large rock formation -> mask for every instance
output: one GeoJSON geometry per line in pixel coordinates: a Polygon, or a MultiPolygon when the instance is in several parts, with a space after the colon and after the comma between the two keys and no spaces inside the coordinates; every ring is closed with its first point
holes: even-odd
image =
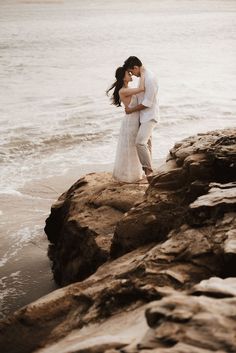
{"type": "Polygon", "coordinates": [[[0,324],[0,350],[4,352],[21,353],[35,352],[40,353],[92,353],[99,352],[114,353],[118,352],[165,353],[207,353],[211,352],[232,353],[236,351],[236,278],[236,157],[235,130],[228,130],[191,137],[178,144],[171,150],[167,162],[154,176],[149,187],[136,184],[117,184],[112,181],[109,174],[91,174],[79,180],[53,207],[46,228],[50,244],[49,253],[52,260],[55,279],[62,285],[77,280],[81,281],[58,290],[21,309],[0,324]]]}
{"type": "Polygon", "coordinates": [[[175,293],[159,301],[153,301],[147,308],[145,312],[147,322],[150,328],[147,331],[145,336],[134,346],[128,347],[122,352],[131,352],[180,353],[235,352],[236,344],[235,336],[236,330],[236,322],[235,318],[236,312],[236,279],[222,280],[218,278],[213,278],[208,281],[201,282],[199,286],[195,286],[194,290],[202,296],[187,295],[183,293],[175,293]],[[222,297],[222,299],[214,298],[214,295],[222,297]],[[208,296],[213,294],[213,298],[208,296]]]}
{"type": "Polygon", "coordinates": [[[112,242],[111,252],[112,256],[119,256],[124,253],[136,248],[145,243],[153,241],[157,242],[163,241],[171,230],[177,228],[186,223],[194,227],[200,226],[204,223],[211,222],[213,225],[226,211],[235,210],[235,184],[231,183],[235,181],[236,171],[236,140],[235,131],[214,132],[207,134],[202,134],[188,138],[176,144],[171,150],[166,163],[157,172],[154,176],[150,186],[147,191],[143,202],[136,207],[129,211],[129,213],[118,222],[112,242]],[[205,195],[200,201],[196,201],[201,195],[205,195]],[[202,206],[198,203],[202,202],[202,206]]]}
{"type": "Polygon", "coordinates": [[[110,248],[111,242],[116,224],[122,217],[124,213],[131,209],[134,204],[142,200],[147,185],[141,184],[130,184],[118,183],[113,181],[110,173],[103,173],[99,174],[91,173],[80,179],[66,192],[64,193],[52,207],[50,216],[46,221],[45,231],[50,242],[48,254],[52,262],[52,268],[55,281],[60,285],[65,285],[80,280],[84,279],[96,271],[97,268],[109,258],[110,248]]]}

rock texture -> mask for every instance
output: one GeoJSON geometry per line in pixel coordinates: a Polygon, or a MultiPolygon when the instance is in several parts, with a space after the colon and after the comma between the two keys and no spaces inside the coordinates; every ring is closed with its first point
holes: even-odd
{"type": "Polygon", "coordinates": [[[55,281],[60,285],[65,285],[80,280],[84,279],[96,271],[97,268],[109,258],[110,248],[111,242],[116,224],[122,217],[125,212],[131,209],[134,204],[142,200],[147,185],[141,184],[127,184],[114,182],[111,177],[111,173],[103,173],[99,174],[91,173],[80,179],[65,193],[64,193],[52,207],[50,216],[46,221],[45,231],[50,242],[48,254],[52,262],[52,268],[55,281]]]}
{"type": "MultiPolygon", "coordinates": [[[[229,281],[233,288],[226,293],[225,298],[221,289],[222,299],[210,298],[204,295],[197,297],[184,294],[174,294],[159,301],[155,301],[150,304],[145,313],[148,324],[150,328],[144,337],[138,344],[136,348],[136,352],[145,350],[153,352],[171,352],[234,352],[236,345],[235,337],[236,329],[236,323],[235,319],[236,311],[236,300],[234,287],[236,283],[235,277],[229,281]]],[[[224,282],[217,279],[217,284],[224,289],[224,282]]],[[[214,288],[214,284],[211,282],[210,287],[219,291],[218,287],[214,288]]],[[[134,348],[128,349],[123,352],[134,352],[134,348]]],[[[203,288],[202,294],[206,294],[203,288]]]]}
{"type": "Polygon", "coordinates": [[[55,279],[63,285],[76,280],[80,281],[58,290],[21,309],[0,324],[0,351],[12,353],[76,353],[115,352],[132,353],[207,353],[211,352],[232,353],[236,351],[236,195],[236,157],[235,130],[225,130],[192,137],[176,144],[166,162],[154,176],[149,187],[136,184],[118,184],[113,182],[109,174],[91,174],[81,179],[64,194],[53,207],[45,228],[50,242],[49,254],[52,260],[55,279]]]}
{"type": "Polygon", "coordinates": [[[236,157],[236,140],[235,131],[231,130],[225,131],[202,134],[188,138],[176,144],[170,151],[166,164],[163,165],[154,176],[146,193],[146,197],[143,202],[133,209],[129,211],[127,216],[122,218],[118,223],[112,242],[111,254],[115,257],[134,249],[145,243],[153,241],[163,241],[171,230],[177,228],[186,223],[195,227],[200,226],[209,219],[212,224],[226,212],[235,211],[235,203],[236,199],[235,195],[236,157]]]}

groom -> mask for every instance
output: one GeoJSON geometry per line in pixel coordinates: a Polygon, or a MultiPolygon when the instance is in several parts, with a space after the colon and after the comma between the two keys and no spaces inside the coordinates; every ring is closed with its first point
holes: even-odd
{"type": "MultiPolygon", "coordinates": [[[[125,110],[127,114],[130,114],[137,111],[140,111],[140,125],[136,139],[135,143],[140,162],[144,171],[146,176],[150,176],[153,171],[152,167],[151,146],[152,132],[154,127],[158,121],[159,114],[158,99],[157,95],[158,91],[158,86],[156,78],[153,73],[145,69],[145,92],[138,94],[138,105],[132,108],[126,107],[125,110]]],[[[134,56],[130,56],[124,63],[123,67],[134,75],[140,78],[140,67],[142,66],[142,62],[138,58],[134,56]]]]}

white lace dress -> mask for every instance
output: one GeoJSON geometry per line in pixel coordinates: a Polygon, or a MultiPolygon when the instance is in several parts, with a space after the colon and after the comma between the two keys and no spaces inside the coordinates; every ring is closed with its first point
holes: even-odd
{"type": "MultiPolygon", "coordinates": [[[[135,113],[125,115],[122,119],[118,141],[117,147],[114,167],[113,172],[113,178],[118,181],[131,183],[142,179],[143,175],[143,171],[137,153],[135,142],[139,127],[139,112],[133,112],[135,113]]],[[[130,102],[129,107],[137,106],[137,99],[136,95],[133,95],[130,102]]]]}

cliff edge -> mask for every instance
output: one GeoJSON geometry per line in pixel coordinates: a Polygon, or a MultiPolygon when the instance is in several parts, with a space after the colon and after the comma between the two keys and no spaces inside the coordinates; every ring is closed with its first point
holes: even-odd
{"type": "Polygon", "coordinates": [[[52,269],[55,281],[63,287],[21,309],[0,323],[0,349],[5,352],[70,353],[126,352],[157,353],[200,353],[219,352],[232,353],[236,351],[236,161],[236,129],[228,129],[190,137],[178,143],[171,149],[166,161],[153,176],[150,185],[117,183],[112,181],[110,173],[90,174],[78,180],[53,206],[45,228],[50,243],[48,253],[52,263],[52,269]]]}

